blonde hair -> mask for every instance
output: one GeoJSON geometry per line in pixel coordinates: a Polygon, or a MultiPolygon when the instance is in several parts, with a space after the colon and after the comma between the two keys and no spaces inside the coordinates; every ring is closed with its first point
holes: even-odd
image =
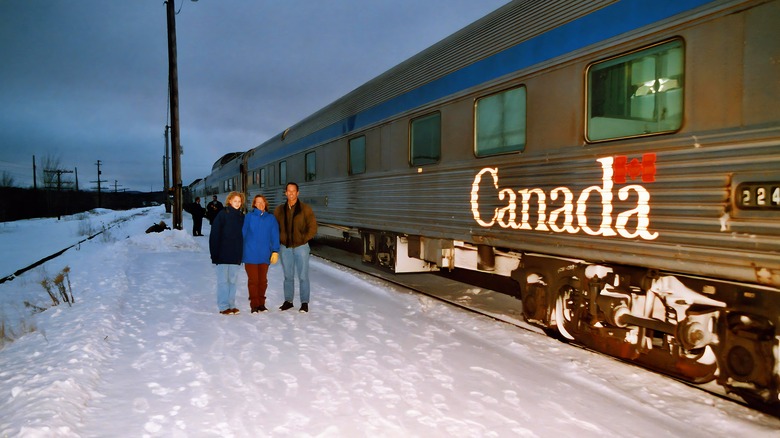
{"type": "Polygon", "coordinates": [[[238,192],[234,191],[230,191],[226,198],[226,203],[230,204],[230,200],[234,197],[239,197],[241,200],[242,207],[244,205],[245,201],[245,199],[243,193],[238,192]]]}

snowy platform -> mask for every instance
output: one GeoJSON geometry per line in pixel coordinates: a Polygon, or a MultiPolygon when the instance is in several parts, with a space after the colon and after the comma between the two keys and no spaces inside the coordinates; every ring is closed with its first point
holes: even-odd
{"type": "MultiPolygon", "coordinates": [[[[780,419],[762,414],[664,377],[450,305],[386,281],[316,257],[311,260],[312,297],[309,314],[277,310],[282,301],[282,268],[276,264],[269,269],[268,313],[250,315],[245,293],[246,275],[239,275],[238,298],[241,315],[219,315],[216,305],[215,272],[208,253],[208,237],[192,237],[188,230],[143,234],[148,225],[170,218],[161,207],[130,212],[94,214],[89,221],[108,224],[108,231],[1,285],[0,298],[4,320],[21,332],[0,350],[0,436],[27,437],[264,437],[540,437],[777,436],[780,419]],[[52,307],[40,283],[68,266],[75,304],[52,307]],[[22,302],[26,302],[49,309],[32,316],[22,302]]],[[[68,243],[69,222],[19,222],[0,230],[0,244],[23,248],[32,260],[58,251],[47,242],[68,243]]],[[[460,285],[461,301],[489,301],[501,297],[460,285]]],[[[15,272],[23,255],[4,252],[5,265],[15,272]]]]}

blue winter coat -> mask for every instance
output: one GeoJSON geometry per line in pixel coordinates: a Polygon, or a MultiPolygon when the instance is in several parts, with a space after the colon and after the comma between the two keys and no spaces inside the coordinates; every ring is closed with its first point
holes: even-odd
{"type": "Polygon", "coordinates": [[[242,262],[243,248],[243,238],[242,231],[244,215],[240,210],[235,209],[231,206],[227,206],[217,214],[212,223],[209,238],[209,246],[212,263],[217,264],[233,264],[240,265],[242,262]]]}
{"type": "Polygon", "coordinates": [[[279,226],[277,221],[273,214],[259,210],[255,208],[245,216],[243,226],[243,262],[251,264],[270,264],[270,257],[272,252],[278,252],[280,248],[279,233],[279,226]]]}

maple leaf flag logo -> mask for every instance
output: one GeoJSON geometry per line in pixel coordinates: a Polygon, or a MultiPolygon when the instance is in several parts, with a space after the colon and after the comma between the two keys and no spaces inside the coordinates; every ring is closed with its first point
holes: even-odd
{"type": "Polygon", "coordinates": [[[615,156],[613,164],[613,181],[617,184],[625,184],[628,176],[632,181],[641,177],[642,182],[654,182],[656,171],[656,153],[644,153],[641,159],[634,158],[629,161],[627,156],[615,156]]]}

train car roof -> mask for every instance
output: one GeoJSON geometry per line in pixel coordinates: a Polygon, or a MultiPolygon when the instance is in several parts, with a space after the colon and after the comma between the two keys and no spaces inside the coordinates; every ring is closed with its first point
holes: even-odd
{"type": "Polygon", "coordinates": [[[691,0],[665,1],[661,7],[656,0],[596,0],[585,2],[578,0],[514,0],[374,78],[249,151],[249,156],[262,152],[266,159],[275,159],[366,127],[398,114],[438,100],[491,80],[496,80],[528,67],[551,61],[558,57],[707,4],[713,0],[691,0]]]}
{"type": "Polygon", "coordinates": [[[224,155],[214,163],[212,167],[212,171],[213,171],[233,160],[242,156],[244,152],[231,152],[224,155]]]}

